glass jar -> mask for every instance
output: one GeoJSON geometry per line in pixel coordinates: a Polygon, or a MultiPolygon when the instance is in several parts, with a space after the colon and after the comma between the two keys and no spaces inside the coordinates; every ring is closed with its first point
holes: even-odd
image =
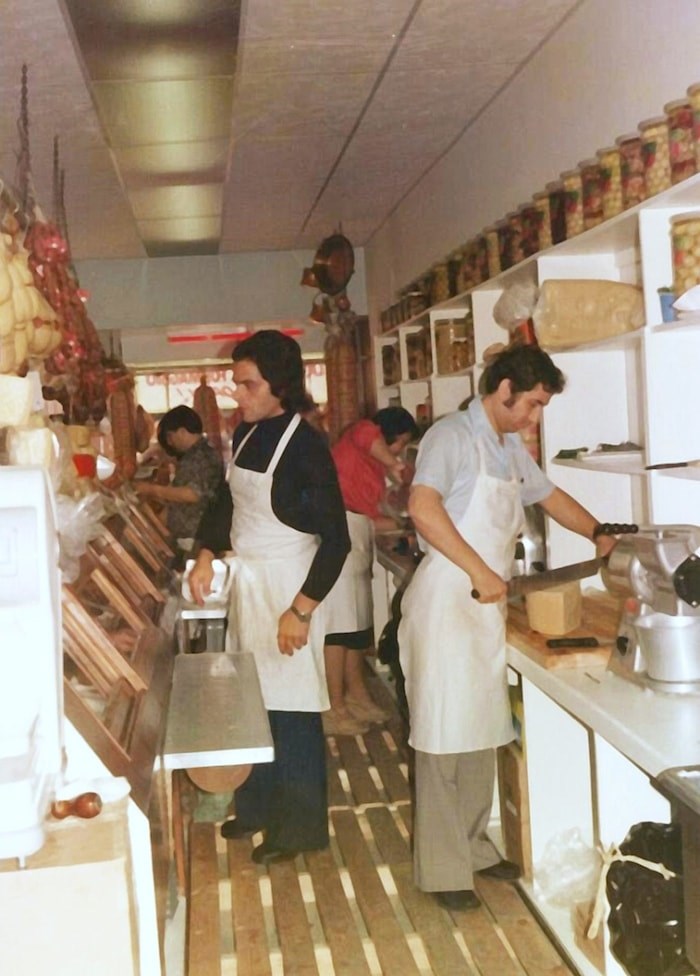
{"type": "Polygon", "coordinates": [[[483,231],[483,236],[486,242],[488,269],[488,277],[491,278],[497,277],[501,270],[498,235],[496,225],[487,226],[483,231]]]}
{"type": "Polygon", "coordinates": [[[449,274],[447,261],[443,261],[435,265],[432,270],[433,273],[431,285],[431,293],[430,297],[431,305],[436,305],[449,299],[449,274]]]}
{"type": "Polygon", "coordinates": [[[423,328],[406,336],[406,349],[408,372],[408,380],[422,379],[430,375],[432,368],[432,359],[428,329],[423,328]]]}
{"type": "Polygon", "coordinates": [[[435,326],[435,339],[437,363],[437,374],[442,375],[449,375],[466,369],[474,363],[470,356],[470,346],[467,322],[465,320],[459,321],[448,320],[437,322],[435,326]]]}
{"type": "Polygon", "coordinates": [[[600,149],[597,153],[600,165],[600,171],[603,217],[608,219],[622,212],[623,207],[622,198],[620,155],[617,146],[600,149]]]}
{"type": "Polygon", "coordinates": [[[476,243],[474,238],[464,245],[461,251],[461,257],[460,266],[458,274],[458,283],[459,293],[470,290],[476,284],[474,271],[475,265],[475,253],[476,243]]]}
{"type": "Polygon", "coordinates": [[[479,284],[488,280],[490,276],[489,256],[487,239],[483,233],[475,238],[474,255],[474,280],[475,284],[479,284]]]}
{"type": "Polygon", "coordinates": [[[603,218],[601,178],[600,165],[597,157],[582,161],[579,165],[582,187],[583,225],[585,230],[602,223],[603,218]]]}
{"type": "Polygon", "coordinates": [[[689,100],[680,100],[668,103],[664,107],[664,111],[668,120],[670,156],[671,180],[673,184],[678,183],[692,175],[696,172],[694,139],[693,134],[693,111],[689,100]]]}
{"type": "Polygon", "coordinates": [[[584,228],[583,215],[582,184],[581,173],[577,170],[570,170],[562,173],[561,178],[563,183],[565,196],[565,212],[566,238],[569,239],[581,233],[584,228]]]}
{"type": "Polygon", "coordinates": [[[552,246],[552,239],[549,200],[549,194],[545,191],[541,191],[533,195],[533,204],[537,213],[538,237],[538,244],[540,251],[552,246]]]}
{"type": "Polygon", "coordinates": [[[523,258],[539,252],[539,215],[534,202],[522,204],[519,208],[520,220],[522,233],[521,236],[521,246],[523,258]]]}
{"type": "Polygon", "coordinates": [[[512,263],[517,264],[523,259],[522,238],[522,225],[520,211],[511,211],[506,216],[510,229],[510,243],[512,263]]]}
{"type": "Polygon", "coordinates": [[[641,138],[635,133],[619,137],[616,141],[620,154],[620,162],[622,197],[622,205],[625,210],[642,202],[646,197],[641,138]]]}
{"type": "Polygon", "coordinates": [[[673,289],[677,298],[689,289],[700,283],[700,213],[687,213],[677,215],[671,218],[671,233],[673,257],[673,289]]]}
{"type": "Polygon", "coordinates": [[[669,133],[668,121],[664,115],[643,121],[639,125],[639,129],[642,146],[642,155],[644,167],[646,194],[648,198],[668,188],[671,184],[669,133]]]}
{"type": "Polygon", "coordinates": [[[693,136],[696,166],[696,170],[700,172],[700,82],[690,86],[687,90],[687,94],[690,100],[693,113],[693,136]]]}
{"type": "Polygon", "coordinates": [[[513,266],[513,255],[511,243],[512,237],[512,233],[509,219],[505,218],[497,222],[496,229],[498,239],[499,261],[501,270],[506,270],[513,266]]]}
{"type": "Polygon", "coordinates": [[[381,353],[382,367],[382,377],[384,386],[395,386],[400,380],[400,364],[397,343],[382,345],[381,353]]]}
{"type": "Polygon", "coordinates": [[[546,185],[549,200],[550,222],[552,244],[556,245],[566,240],[566,200],[564,187],[562,181],[553,181],[546,185]]]}

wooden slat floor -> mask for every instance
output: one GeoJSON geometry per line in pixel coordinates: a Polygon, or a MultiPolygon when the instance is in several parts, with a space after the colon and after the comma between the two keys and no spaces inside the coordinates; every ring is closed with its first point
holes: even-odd
{"type": "Polygon", "coordinates": [[[193,822],[190,828],[190,888],[187,944],[188,976],[568,976],[572,971],[562,960],[513,886],[480,878],[476,886],[483,903],[478,911],[449,913],[413,885],[410,846],[411,810],[408,779],[408,756],[401,723],[390,695],[378,678],[373,680],[373,696],[395,712],[385,728],[374,727],[364,736],[327,738],[331,843],[329,850],[300,855],[293,861],[261,868],[250,860],[251,848],[262,839],[224,841],[215,823],[193,822]]]}

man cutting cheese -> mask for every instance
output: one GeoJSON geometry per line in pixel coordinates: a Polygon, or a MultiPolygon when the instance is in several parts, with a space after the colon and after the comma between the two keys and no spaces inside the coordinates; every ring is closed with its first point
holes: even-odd
{"type": "Polygon", "coordinates": [[[482,378],[483,395],[474,399],[467,410],[440,419],[422,438],[408,508],[426,553],[404,595],[398,636],[410,716],[410,743],[415,751],[416,806],[414,820],[414,877],[419,889],[434,893],[444,907],[463,910],[480,906],[472,885],[475,872],[509,881],[519,877],[516,865],[500,860],[486,835],[494,788],[495,748],[514,739],[507,687],[505,647],[505,595],[517,536],[524,524],[523,506],[537,503],[559,524],[595,542],[599,556],[607,555],[616,540],[596,534],[597,520],[573,498],[553,485],[530,457],[518,432],[538,421],[552,396],[564,388],[564,377],[547,354],[535,346],[513,346],[501,352],[489,363],[482,378]]]}

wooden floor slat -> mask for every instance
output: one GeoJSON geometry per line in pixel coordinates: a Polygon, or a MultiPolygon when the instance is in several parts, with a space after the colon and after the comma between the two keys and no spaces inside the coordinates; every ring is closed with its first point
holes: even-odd
{"type": "MultiPolygon", "coordinates": [[[[475,912],[449,912],[413,884],[411,843],[412,815],[408,777],[410,758],[403,725],[395,708],[384,727],[374,726],[362,737],[332,737],[327,740],[328,790],[332,844],[327,850],[298,855],[295,860],[265,867],[252,863],[250,838],[226,842],[226,857],[217,858],[215,823],[194,822],[190,834],[190,876],[187,947],[189,976],[327,976],[573,976],[512,884],[479,878],[476,885],[483,906],[475,912]],[[222,916],[219,895],[229,888],[234,959],[224,946],[229,907],[222,916]]],[[[378,680],[371,694],[382,707],[391,707],[391,695],[378,680]]]]}

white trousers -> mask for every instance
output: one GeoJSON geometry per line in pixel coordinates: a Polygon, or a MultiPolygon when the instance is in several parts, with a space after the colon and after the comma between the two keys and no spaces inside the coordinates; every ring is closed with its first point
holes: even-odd
{"type": "Polygon", "coordinates": [[[498,862],[501,858],[486,834],[492,806],[495,777],[495,748],[472,752],[440,755],[415,751],[415,781],[416,791],[413,846],[414,878],[417,887],[425,891],[474,890],[473,874],[498,862]]]}

